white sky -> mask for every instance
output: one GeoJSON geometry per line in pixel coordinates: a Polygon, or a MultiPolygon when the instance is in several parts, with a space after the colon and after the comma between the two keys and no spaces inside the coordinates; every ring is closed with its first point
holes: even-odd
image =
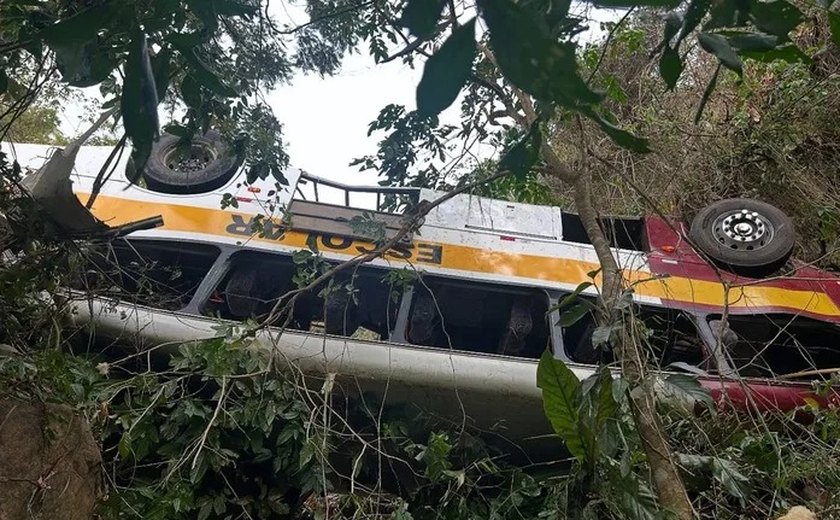
{"type": "MultiPolygon", "coordinates": [[[[290,85],[279,88],[267,98],[278,118],[284,125],[284,132],[291,164],[312,174],[350,184],[373,184],[377,181],[375,172],[360,173],[357,167],[350,167],[349,163],[355,158],[375,153],[377,141],[385,134],[377,133],[367,137],[368,124],[376,118],[382,108],[391,103],[401,104],[412,110],[415,105],[415,88],[421,77],[422,69],[408,67],[397,60],[377,65],[368,54],[354,54],[346,59],[339,75],[322,78],[316,75],[297,76],[290,85]]],[[[457,104],[447,110],[446,119],[457,119],[457,104]]]]}

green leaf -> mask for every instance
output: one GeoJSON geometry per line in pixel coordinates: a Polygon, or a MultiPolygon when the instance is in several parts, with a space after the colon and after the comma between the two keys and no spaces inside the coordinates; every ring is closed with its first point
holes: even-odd
{"type": "Polygon", "coordinates": [[[509,0],[479,0],[478,4],[490,32],[490,42],[499,65],[505,77],[513,84],[541,101],[552,101],[571,108],[597,103],[602,99],[601,95],[591,90],[579,73],[576,55],[576,46],[570,42],[560,42],[550,32],[544,18],[530,10],[521,3],[514,3],[509,0]]]}
{"type": "Polygon", "coordinates": [[[5,93],[8,87],[8,77],[6,72],[4,69],[0,69],[0,94],[1,94],[5,93]]]}
{"type": "Polygon", "coordinates": [[[218,29],[218,19],[215,7],[216,2],[213,0],[185,0],[190,9],[202,22],[203,26],[202,31],[205,35],[207,37],[211,36],[218,29]]]}
{"type": "Polygon", "coordinates": [[[524,136],[520,139],[503,155],[498,164],[499,170],[509,170],[518,180],[524,180],[527,176],[534,165],[538,161],[542,144],[542,135],[539,122],[535,122],[524,136]]]}
{"type": "Polygon", "coordinates": [[[158,101],[156,84],[149,58],[145,33],[138,31],[132,38],[129,54],[125,63],[125,75],[121,99],[121,112],[126,133],[131,140],[133,149],[131,154],[132,164],[128,171],[130,180],[135,181],[144,167],[151,152],[153,141],[157,138],[159,131],[157,108],[158,101]]]}
{"type": "Polygon", "coordinates": [[[719,28],[728,27],[734,27],[744,25],[742,22],[743,14],[743,9],[749,8],[749,4],[745,1],[726,0],[724,1],[714,2],[710,11],[708,20],[703,26],[703,31],[708,31],[719,28]]]}
{"type": "Polygon", "coordinates": [[[221,80],[195,53],[195,47],[185,46],[181,40],[168,39],[184,58],[188,64],[196,80],[203,86],[215,94],[225,97],[235,97],[237,94],[235,90],[224,84],[221,80]]]}
{"type": "Polygon", "coordinates": [[[75,43],[83,43],[94,39],[101,29],[119,20],[116,13],[119,2],[110,1],[96,4],[43,29],[35,35],[35,39],[44,39],[50,46],[75,43]]]}
{"type": "MultiPolygon", "coordinates": [[[[565,308],[577,300],[580,295],[584,291],[593,285],[593,282],[586,281],[581,283],[576,287],[574,291],[570,293],[563,297],[563,299],[554,306],[551,307],[548,312],[551,312],[565,308]]],[[[594,276],[589,277],[594,279],[594,276]]]]}
{"type": "Polygon", "coordinates": [[[748,497],[750,492],[749,483],[749,478],[741,473],[737,466],[731,461],[712,456],[678,453],[677,458],[680,465],[690,470],[708,472],[719,482],[726,492],[743,501],[748,497]]]}
{"type": "Polygon", "coordinates": [[[602,430],[609,420],[613,419],[618,408],[618,403],[613,396],[612,388],[613,384],[613,379],[609,368],[601,365],[598,369],[598,378],[597,389],[598,393],[597,408],[597,412],[595,418],[595,425],[600,437],[602,430]]]}
{"type": "Polygon", "coordinates": [[[712,77],[706,87],[694,118],[694,125],[698,124],[701,118],[707,103],[715,89],[720,70],[721,70],[721,64],[718,64],[712,77]]]}
{"type": "Polygon", "coordinates": [[[639,137],[626,130],[619,127],[599,112],[588,107],[584,107],[579,110],[592,120],[618,145],[629,150],[639,153],[650,153],[649,143],[647,139],[639,137]]]}
{"type": "Polygon", "coordinates": [[[585,456],[584,444],[580,434],[579,427],[580,382],[573,372],[561,361],[553,357],[549,350],[545,350],[541,358],[537,370],[537,386],[542,390],[544,411],[555,432],[563,439],[571,454],[580,460],[585,456]]]}
{"type": "Polygon", "coordinates": [[[705,32],[698,35],[698,41],[703,49],[717,57],[721,64],[741,75],[743,71],[743,66],[742,62],[728,42],[724,37],[718,34],[705,32]]]}
{"type": "Polygon", "coordinates": [[[685,374],[670,374],[664,380],[666,390],[672,393],[679,399],[693,403],[701,403],[709,409],[713,411],[715,403],[711,395],[700,383],[696,377],[685,374]]]}
{"type": "Polygon", "coordinates": [[[770,50],[764,51],[746,51],[738,53],[743,57],[767,63],[775,61],[783,61],[789,63],[802,63],[809,64],[813,60],[808,56],[793,43],[770,50]]]}
{"type": "Polygon", "coordinates": [[[678,49],[683,40],[695,29],[706,15],[712,4],[711,0],[691,0],[687,8],[683,18],[683,22],[678,39],[674,47],[678,49]]]}
{"type": "Polygon", "coordinates": [[[836,45],[840,46],[840,14],[832,11],[828,11],[827,14],[831,32],[833,40],[836,45]]]}
{"type": "Polygon", "coordinates": [[[400,19],[400,25],[409,29],[410,33],[419,38],[425,39],[431,36],[436,28],[442,11],[445,4],[445,0],[409,0],[404,10],[400,19]]]}
{"type": "Polygon", "coordinates": [[[429,58],[425,65],[423,75],[416,90],[417,109],[419,113],[428,116],[435,116],[452,104],[467,81],[470,74],[476,50],[475,33],[475,18],[462,26],[458,27],[435,54],[429,58]]]}
{"type": "Polygon", "coordinates": [[[569,327],[577,322],[591,311],[593,306],[589,301],[583,300],[567,309],[561,313],[557,323],[558,326],[565,327],[569,327]]]}
{"type": "Polygon", "coordinates": [[[615,325],[602,325],[595,328],[592,333],[591,340],[594,347],[598,348],[604,345],[609,345],[613,330],[615,330],[615,325]]]}
{"type": "Polygon", "coordinates": [[[660,74],[665,82],[669,91],[675,88],[677,81],[683,70],[684,66],[678,50],[669,46],[666,46],[659,60],[659,68],[660,74]]]}
{"type": "Polygon", "coordinates": [[[169,86],[171,71],[171,52],[168,47],[160,50],[156,55],[151,58],[151,64],[152,70],[155,80],[156,90],[159,100],[163,99],[169,86]]]}
{"type": "Polygon", "coordinates": [[[753,0],[750,12],[750,18],[754,25],[765,32],[775,35],[783,39],[786,39],[790,31],[800,25],[804,19],[802,12],[796,7],[785,0],[776,0],[768,2],[765,1],[753,0]]]}
{"type": "Polygon", "coordinates": [[[84,88],[98,84],[107,78],[116,67],[117,62],[107,46],[101,45],[95,40],[91,40],[82,45],[78,44],[52,45],[56,58],[56,65],[64,81],[72,86],[84,88]]]}
{"type": "Polygon", "coordinates": [[[670,46],[672,40],[677,34],[684,23],[681,15],[675,12],[670,12],[666,18],[661,45],[663,47],[670,46]]]}
{"type": "Polygon", "coordinates": [[[740,53],[743,51],[768,51],[776,48],[780,40],[777,36],[762,33],[733,31],[722,31],[719,33],[726,38],[732,48],[740,53]]]}
{"type": "Polygon", "coordinates": [[[200,508],[197,516],[197,520],[207,520],[211,514],[212,510],[213,503],[209,499],[205,499],[200,508]]]}
{"type": "Polygon", "coordinates": [[[186,74],[181,84],[181,96],[188,107],[195,109],[199,109],[202,103],[202,98],[199,84],[191,74],[186,74]]]}
{"type": "Polygon", "coordinates": [[[124,461],[128,461],[131,453],[131,439],[128,431],[122,435],[118,444],[118,451],[120,458],[124,461]]]}

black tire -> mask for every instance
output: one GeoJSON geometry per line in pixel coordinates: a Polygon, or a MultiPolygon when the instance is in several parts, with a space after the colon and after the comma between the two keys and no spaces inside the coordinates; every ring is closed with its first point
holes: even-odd
{"type": "Polygon", "coordinates": [[[774,272],[783,266],[792,253],[796,239],[795,230],[791,219],[779,209],[769,204],[751,199],[737,198],[718,201],[708,206],[699,212],[692,221],[689,235],[695,246],[718,264],[736,273],[751,276],[762,276],[774,272]]]}
{"type": "Polygon", "coordinates": [[[143,176],[148,188],[153,191],[174,194],[193,194],[209,192],[226,184],[236,172],[241,164],[241,157],[234,155],[218,133],[211,130],[203,136],[195,137],[189,156],[185,158],[177,148],[179,138],[170,134],[163,134],[154,146],[144,171],[143,176]],[[192,167],[180,167],[185,159],[198,163],[192,167]]]}

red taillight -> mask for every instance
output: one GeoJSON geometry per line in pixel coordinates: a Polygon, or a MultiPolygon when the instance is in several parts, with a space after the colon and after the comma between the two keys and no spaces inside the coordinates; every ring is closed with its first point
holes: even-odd
{"type": "Polygon", "coordinates": [[[659,248],[664,252],[667,253],[673,253],[676,249],[676,247],[672,245],[664,245],[659,248]]]}
{"type": "Polygon", "coordinates": [[[262,189],[256,186],[250,186],[246,189],[250,192],[255,193],[260,193],[262,189]]]}
{"type": "Polygon", "coordinates": [[[515,237],[503,235],[501,235],[500,238],[501,240],[506,241],[514,241],[516,240],[515,237]]]}

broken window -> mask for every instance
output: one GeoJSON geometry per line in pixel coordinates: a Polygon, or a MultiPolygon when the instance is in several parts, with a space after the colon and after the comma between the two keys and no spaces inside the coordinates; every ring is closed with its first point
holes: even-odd
{"type": "Polygon", "coordinates": [[[533,289],[508,287],[428,277],[424,277],[415,287],[407,327],[407,340],[413,344],[532,358],[538,358],[549,344],[549,334],[546,318],[549,297],[542,291],[533,289]]]}
{"type": "MultiPolygon", "coordinates": [[[[366,267],[339,274],[331,283],[299,296],[296,300],[288,326],[293,329],[357,337],[367,339],[387,339],[392,328],[399,304],[399,294],[385,279],[387,271],[380,269],[366,267]]],[[[297,277],[303,266],[295,263],[290,256],[248,251],[242,251],[232,256],[228,272],[213,292],[203,310],[205,314],[233,320],[264,319],[270,316],[273,310],[281,311],[286,302],[282,299],[290,292],[298,288],[297,277]]],[[[283,325],[285,317],[278,315],[275,325],[283,325]]]]}
{"type": "MultiPolygon", "coordinates": [[[[736,371],[742,376],[771,377],[801,373],[805,377],[819,370],[840,368],[840,329],[837,325],[799,316],[785,315],[759,315],[755,316],[729,316],[721,338],[725,357],[736,371]]],[[[721,316],[709,316],[710,323],[715,333],[720,325],[721,316]]]]}
{"type": "MultiPolygon", "coordinates": [[[[664,368],[675,363],[680,363],[707,370],[710,364],[705,347],[694,322],[689,315],[678,310],[648,306],[637,306],[633,308],[635,322],[632,335],[645,347],[649,357],[648,361],[656,366],[664,368]]],[[[606,363],[614,362],[614,355],[609,345],[596,347],[591,340],[597,326],[594,315],[591,311],[571,326],[563,328],[562,336],[566,355],[576,363],[595,364],[601,359],[606,363]]]]}
{"type": "Polygon", "coordinates": [[[89,267],[80,288],[87,289],[97,288],[99,294],[114,296],[127,301],[169,310],[180,310],[188,304],[220,253],[217,247],[193,242],[159,241],[131,239],[115,241],[103,249],[91,254],[89,267]]]}
{"type": "MultiPolygon", "coordinates": [[[[600,218],[599,222],[611,246],[616,248],[639,251],[644,251],[644,220],[637,218],[600,218]]],[[[562,212],[562,220],[563,240],[569,242],[592,244],[578,214],[562,212]]]]}

